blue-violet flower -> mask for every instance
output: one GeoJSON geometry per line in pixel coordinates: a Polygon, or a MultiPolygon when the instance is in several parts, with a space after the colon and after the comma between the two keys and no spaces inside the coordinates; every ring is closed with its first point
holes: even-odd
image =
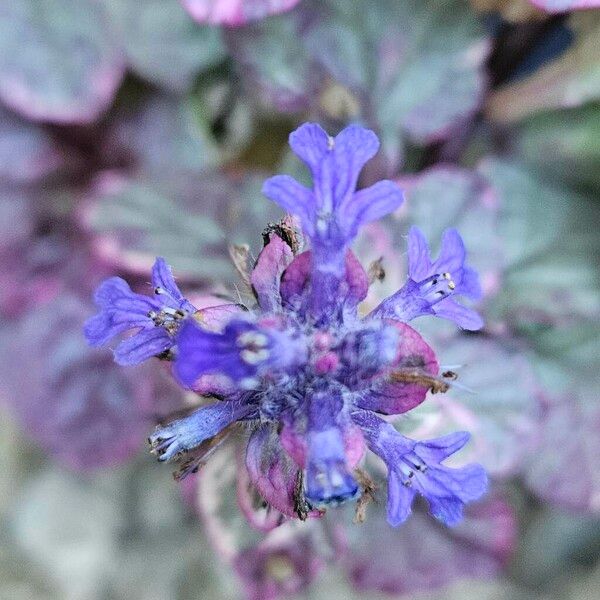
{"type": "Polygon", "coordinates": [[[353,124],[332,138],[317,124],[304,124],[290,135],[290,146],[312,172],[312,190],[286,175],[272,177],[263,185],[264,194],[298,219],[310,247],[301,253],[303,239],[290,217],[266,230],[264,247],[248,277],[257,305],[244,307],[234,302],[197,310],[182,295],[163,259],[158,259],[153,270],[154,297],[135,294],[121,278],[110,278],[99,287],[95,297],[101,311],[87,322],[85,332],[90,344],[101,345],[129,329],[136,332],[117,346],[114,357],[120,364],[134,364],[153,356],[173,361],[173,374],[183,387],[213,401],[184,417],[157,428],[149,439],[152,450],[161,461],[182,460],[179,478],[197,469],[240,422],[248,440],[245,459],[248,476],[266,503],[290,518],[320,515],[324,508],[372,493],[368,477],[359,467],[367,446],[388,466],[388,521],[395,526],[406,520],[417,492],[428,500],[431,514],[450,526],[461,520],[463,505],[480,497],[487,487],[486,474],[478,464],[452,469],[441,463],[464,446],[470,436],[462,432],[423,442],[403,437],[391,424],[376,415],[401,415],[422,403],[428,392],[445,392],[451,383],[441,374],[435,353],[407,321],[426,314],[451,319],[464,329],[479,329],[483,324],[476,312],[456,302],[453,296],[479,297],[478,274],[465,264],[466,253],[461,237],[454,229],[444,232],[439,258],[432,262],[424,235],[414,227],[409,234],[409,278],[404,287],[363,318],[358,307],[367,294],[370,279],[350,247],[361,227],[398,209],[404,197],[396,183],[386,180],[356,192],[360,171],[377,151],[380,143],[373,132],[353,124]]]}
{"type": "Polygon", "coordinates": [[[168,351],[174,344],[174,336],[185,317],[196,312],[196,308],[184,298],[176,284],[170,269],[163,258],[156,258],[152,271],[153,297],[134,293],[126,282],[117,276],[106,280],[96,289],[95,300],[101,312],[87,320],[83,329],[89,343],[94,346],[102,346],[121,333],[134,329],[138,331],[135,335],[124,340],[118,345],[114,352],[116,363],[123,365],[137,364],[168,351]]]}

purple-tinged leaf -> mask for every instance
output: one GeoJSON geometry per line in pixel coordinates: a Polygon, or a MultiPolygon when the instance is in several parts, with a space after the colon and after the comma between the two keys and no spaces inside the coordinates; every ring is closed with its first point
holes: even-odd
{"type": "MultiPolygon", "coordinates": [[[[71,247],[55,234],[44,236],[20,238],[15,236],[11,245],[0,250],[0,315],[10,319],[23,315],[31,308],[45,304],[60,294],[66,280],[73,276],[72,262],[76,261],[71,247]]],[[[17,227],[13,221],[3,221],[4,226],[12,230],[10,235],[3,231],[4,239],[10,239],[19,229],[23,233],[30,230],[34,222],[30,203],[25,203],[28,215],[18,211],[12,215],[19,218],[17,227]]],[[[13,196],[5,206],[10,212],[12,203],[17,199],[13,196]]],[[[79,284],[81,277],[81,271],[77,271],[76,277],[79,284]]]]}
{"type": "MultiPolygon", "coordinates": [[[[285,272],[281,282],[281,296],[285,304],[290,302],[295,303],[302,294],[306,291],[310,276],[312,251],[308,250],[296,256],[285,272]]],[[[343,290],[339,291],[345,295],[345,301],[353,307],[365,299],[368,289],[368,277],[361,264],[352,251],[346,251],[345,264],[346,270],[343,290]]]]}
{"type": "Polygon", "coordinates": [[[318,94],[320,81],[322,77],[319,67],[310,60],[304,41],[298,30],[298,16],[294,14],[270,19],[260,24],[226,32],[226,42],[235,59],[236,64],[245,84],[254,97],[267,106],[273,105],[279,110],[286,112],[293,112],[305,109],[310,105],[310,98],[318,94]]]}
{"type": "Polygon", "coordinates": [[[537,382],[522,349],[504,344],[501,339],[493,339],[479,335],[451,334],[446,337],[436,332],[432,323],[427,329],[429,334],[425,336],[438,351],[440,370],[452,370],[459,375],[447,393],[433,395],[417,409],[407,416],[401,427],[401,433],[417,439],[437,437],[458,430],[468,430],[472,436],[470,443],[461,451],[460,460],[466,462],[476,462],[482,464],[491,475],[508,476],[522,471],[524,460],[534,448],[534,442],[538,427],[537,421],[538,413],[537,382]]]}
{"type": "Polygon", "coordinates": [[[26,243],[32,234],[35,226],[35,220],[33,212],[34,207],[33,200],[25,191],[12,188],[2,187],[0,190],[0,252],[3,253],[12,249],[22,243],[26,243]]]}
{"type": "Polygon", "coordinates": [[[334,29],[327,18],[319,19],[307,37],[314,56],[320,56],[326,69],[336,80],[352,89],[369,93],[372,110],[384,136],[403,129],[415,142],[424,143],[444,137],[453,124],[471,113],[477,108],[484,85],[482,68],[488,52],[488,44],[482,29],[464,4],[453,0],[426,5],[417,0],[399,4],[393,0],[378,2],[369,12],[367,21],[362,5],[348,0],[331,1],[331,18],[338,28],[334,29]]]}
{"type": "Polygon", "coordinates": [[[382,514],[385,503],[376,503],[368,517],[368,524],[359,529],[350,532],[354,539],[350,542],[350,549],[342,561],[354,585],[363,591],[374,590],[395,595],[431,591],[465,579],[490,579],[501,572],[511,555],[516,541],[516,523],[512,509],[502,500],[493,497],[468,507],[464,521],[453,529],[441,527],[431,517],[418,510],[397,530],[388,526],[382,514]]]}
{"type": "Polygon", "coordinates": [[[453,128],[474,114],[480,103],[484,87],[483,67],[489,47],[486,36],[466,4],[452,0],[436,3],[434,7],[416,0],[399,3],[393,0],[378,0],[366,14],[362,5],[351,0],[307,1],[289,14],[274,18],[244,29],[228,32],[228,43],[241,67],[241,75],[260,90],[262,99],[274,103],[281,111],[312,107],[326,118],[365,121],[381,133],[382,146],[392,166],[396,167],[402,157],[404,140],[407,136],[421,145],[448,137],[453,128]]]}
{"type": "Polygon", "coordinates": [[[114,29],[122,44],[129,66],[142,77],[166,89],[178,92],[184,92],[188,90],[198,72],[215,65],[225,58],[224,48],[222,44],[219,30],[211,27],[203,27],[194,22],[184,10],[179,0],[145,0],[141,3],[136,0],[104,0],[114,29]]]}
{"type": "Polygon", "coordinates": [[[541,498],[556,505],[570,509],[600,513],[600,405],[596,394],[588,392],[566,394],[555,400],[548,398],[542,410],[539,443],[528,461],[525,476],[526,484],[541,498]]]}
{"type": "Polygon", "coordinates": [[[0,97],[7,106],[29,118],[60,123],[86,123],[96,120],[111,102],[124,73],[124,62],[111,31],[103,6],[93,0],[13,0],[1,6],[0,15],[0,97]]]}
{"type": "Polygon", "coordinates": [[[181,0],[183,5],[194,19],[200,23],[220,24],[230,26],[239,26],[251,21],[259,20],[270,15],[287,11],[294,7],[301,0],[181,0]]]}
{"type": "Polygon", "coordinates": [[[535,115],[521,122],[515,132],[512,144],[513,155],[532,169],[543,181],[556,184],[561,188],[565,183],[572,188],[591,195],[596,195],[600,189],[600,174],[597,168],[600,158],[600,104],[592,103],[574,109],[547,112],[535,115]]]}
{"type": "MultiPolygon", "coordinates": [[[[224,233],[214,220],[205,214],[202,203],[194,208],[182,204],[179,198],[149,181],[139,180],[128,180],[113,172],[105,173],[96,181],[92,195],[83,212],[83,225],[96,236],[94,247],[99,256],[107,261],[141,274],[147,271],[157,255],[164,256],[181,278],[204,279],[213,277],[229,268],[225,255],[224,233]]],[[[205,196],[207,191],[201,187],[196,192],[205,196]]]]}
{"type": "Polygon", "coordinates": [[[87,469],[117,464],[140,450],[150,424],[151,414],[149,410],[154,391],[150,371],[136,370],[126,371],[115,365],[108,354],[89,348],[81,332],[82,323],[90,310],[73,296],[63,295],[29,314],[18,327],[11,332],[11,343],[4,334],[2,384],[10,409],[15,412],[31,439],[60,461],[76,469],[87,469]]]}
{"type": "Polygon", "coordinates": [[[586,10],[600,7],[600,0],[530,0],[531,3],[549,13],[559,13],[574,10],[586,10]]]}
{"type": "Polygon", "coordinates": [[[196,312],[193,317],[204,329],[215,332],[222,332],[227,323],[237,315],[243,312],[243,308],[239,305],[233,303],[223,304],[221,299],[215,299],[218,304],[207,305],[196,312]]]}
{"type": "MultiPolygon", "coordinates": [[[[65,281],[72,273],[71,265],[81,258],[82,253],[77,254],[73,253],[73,247],[68,244],[65,236],[57,231],[42,234],[37,229],[46,197],[42,189],[34,186],[20,187],[0,186],[0,316],[10,319],[23,315],[31,308],[48,302],[58,294],[65,281]]],[[[80,278],[81,272],[76,277],[80,278]]]]}
{"type": "Polygon", "coordinates": [[[64,163],[64,157],[49,133],[43,129],[24,120],[0,107],[0,180],[19,183],[35,181],[58,170],[64,163]]]}
{"type": "Polygon", "coordinates": [[[102,151],[107,155],[119,157],[136,171],[146,172],[156,177],[162,174],[171,175],[175,172],[196,172],[216,164],[218,160],[215,144],[208,132],[208,126],[195,115],[189,102],[166,94],[154,94],[142,100],[139,105],[123,107],[117,114],[103,143],[102,151]]]}
{"type": "MultiPolygon", "coordinates": [[[[255,600],[266,598],[275,599],[304,589],[316,576],[324,564],[314,539],[316,532],[313,521],[306,521],[300,530],[294,522],[281,522],[277,527],[261,526],[255,521],[254,528],[249,527],[238,506],[239,496],[231,492],[235,487],[239,469],[243,467],[243,458],[236,461],[236,454],[240,455],[241,445],[230,439],[217,451],[200,471],[197,479],[195,493],[186,492],[188,497],[195,496],[195,503],[209,542],[222,561],[232,567],[240,578],[248,598],[255,600]]],[[[247,481],[243,476],[239,485],[246,486],[247,481]]],[[[264,525],[268,525],[270,517],[267,513],[264,525]]],[[[244,503],[243,510],[247,512],[248,508],[244,503]]]]}
{"type": "Polygon", "coordinates": [[[599,207],[586,198],[566,189],[557,187],[514,164],[488,159],[482,163],[479,170],[495,188],[500,207],[499,230],[507,263],[502,284],[502,292],[495,297],[489,313],[502,319],[509,330],[530,334],[534,344],[540,332],[551,330],[562,336],[579,323],[597,323],[600,315],[600,277],[594,257],[600,255],[600,240],[594,225],[599,219],[599,207]]]}
{"type": "Polygon", "coordinates": [[[115,172],[105,172],[96,181],[89,198],[80,212],[81,220],[85,229],[94,235],[94,248],[97,255],[104,261],[139,274],[147,273],[157,255],[163,256],[183,280],[204,281],[225,275],[233,280],[233,270],[226,244],[256,243],[266,222],[279,219],[280,212],[274,210],[263,199],[259,202],[259,189],[254,178],[247,177],[234,180],[214,171],[196,175],[187,174],[159,179],[141,177],[130,180],[115,172]]]}

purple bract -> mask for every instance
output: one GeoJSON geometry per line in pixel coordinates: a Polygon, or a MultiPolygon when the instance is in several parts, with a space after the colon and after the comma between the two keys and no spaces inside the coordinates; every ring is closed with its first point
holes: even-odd
{"type": "Polygon", "coordinates": [[[367,294],[370,278],[349,248],[361,227],[396,210],[403,202],[402,190],[390,180],[356,191],[361,170],[380,148],[374,132],[352,124],[334,138],[316,124],[304,124],[290,135],[290,146],[312,171],[312,190],[288,176],[271,177],[263,186],[264,194],[298,219],[311,248],[302,252],[303,241],[291,217],[265,230],[265,245],[253,268],[245,274],[257,303],[253,306],[233,303],[196,310],[180,293],[165,262],[158,258],[153,271],[154,297],[136,294],[118,277],[103,282],[95,296],[101,312],[88,321],[85,332],[91,344],[102,345],[115,335],[131,330],[135,332],[115,349],[115,359],[122,364],[133,364],[154,356],[173,361],[173,374],[183,387],[214,400],[188,416],[158,427],[148,441],[161,462],[182,459],[180,478],[196,470],[240,422],[250,431],[245,465],[251,482],[269,505],[288,517],[318,516],[324,508],[357,498],[359,509],[373,490],[369,476],[358,466],[368,446],[388,467],[388,521],[394,526],[406,521],[417,493],[426,498],[432,515],[449,526],[460,522],[464,505],[481,497],[487,489],[487,476],[479,464],[450,469],[441,463],[467,444],[469,434],[461,432],[422,442],[403,437],[391,424],[376,415],[400,415],[424,402],[427,392],[447,392],[452,374],[441,374],[434,350],[405,322],[422,315],[435,315],[452,320],[465,329],[479,329],[483,324],[478,314],[449,297],[454,294],[476,299],[480,294],[477,273],[465,264],[465,246],[455,229],[444,232],[439,258],[432,262],[424,236],[416,227],[409,233],[409,279],[402,289],[365,316],[358,309],[367,294]]]}

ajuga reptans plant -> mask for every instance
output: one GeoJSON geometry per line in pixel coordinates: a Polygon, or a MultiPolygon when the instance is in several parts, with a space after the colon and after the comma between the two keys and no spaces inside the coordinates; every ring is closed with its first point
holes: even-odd
{"type": "Polygon", "coordinates": [[[118,364],[131,365],[156,357],[172,362],[172,373],[181,386],[207,399],[207,403],[185,417],[156,428],[148,440],[159,461],[180,461],[179,478],[197,470],[240,423],[247,441],[245,465],[251,480],[267,504],[289,517],[302,519],[321,514],[326,507],[372,494],[370,478],[360,467],[367,448],[380,457],[387,467],[387,517],[391,525],[398,525],[408,518],[415,495],[425,497],[432,515],[449,526],[461,521],[464,504],[482,496],[488,484],[484,469],[475,464],[452,469],[442,463],[468,443],[469,433],[458,432],[430,440],[414,440],[401,435],[388,418],[409,411],[424,401],[428,391],[443,393],[451,383],[440,372],[434,351],[407,322],[427,314],[451,320],[466,330],[478,330],[483,324],[478,314],[457,300],[460,296],[475,299],[480,295],[478,276],[466,263],[465,247],[458,232],[450,228],[443,233],[439,255],[434,261],[422,232],[414,226],[408,233],[408,277],[404,287],[362,317],[358,307],[367,295],[369,277],[349,247],[362,226],[398,209],[403,201],[402,191],[393,181],[382,181],[356,192],[357,180],[364,165],[378,150],[379,142],[374,132],[353,124],[332,138],[319,125],[307,123],[290,134],[290,146],[312,172],[312,190],[283,174],[267,179],[262,192],[294,217],[266,230],[264,247],[247,276],[257,303],[254,307],[223,303],[198,310],[181,294],[163,257],[156,260],[152,273],[153,296],[134,293],[123,279],[114,276],[100,284],[95,297],[100,311],[86,322],[85,333],[91,345],[102,345],[121,333],[134,332],[118,344],[113,353],[118,364]],[[301,252],[302,235],[293,228],[297,221],[310,248],[301,252]]]}

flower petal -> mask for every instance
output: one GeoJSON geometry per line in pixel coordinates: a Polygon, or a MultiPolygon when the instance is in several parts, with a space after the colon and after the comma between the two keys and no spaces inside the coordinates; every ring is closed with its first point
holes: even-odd
{"type": "MultiPolygon", "coordinates": [[[[285,271],[281,280],[281,295],[284,305],[290,305],[297,309],[300,309],[309,281],[311,270],[312,252],[308,250],[296,256],[285,271]]],[[[337,299],[342,303],[344,299],[348,306],[356,307],[368,294],[368,277],[361,264],[351,250],[347,250],[345,258],[345,275],[344,284],[337,299]]]]}
{"type": "Polygon", "coordinates": [[[292,132],[289,137],[289,143],[292,150],[309,168],[313,174],[318,173],[319,168],[321,163],[329,151],[332,138],[326,132],[321,126],[315,123],[305,123],[292,132]]]}
{"type": "Polygon", "coordinates": [[[160,303],[153,298],[134,293],[125,280],[118,277],[113,277],[104,281],[97,289],[94,296],[95,302],[100,308],[100,312],[87,320],[84,326],[84,334],[89,343],[94,346],[101,346],[105,344],[116,335],[133,328],[139,327],[146,328],[155,326],[148,314],[152,311],[160,309],[160,303]]]}
{"type": "Polygon", "coordinates": [[[116,363],[124,366],[134,365],[139,364],[148,359],[158,355],[172,347],[173,343],[172,339],[162,327],[155,327],[148,329],[144,329],[123,341],[118,345],[114,352],[114,358],[116,363]]]}
{"type": "Polygon", "coordinates": [[[308,431],[308,448],[306,472],[306,497],[310,503],[316,506],[341,503],[354,497],[358,491],[358,485],[349,471],[346,458],[343,433],[338,427],[332,426],[324,429],[308,431]]]}
{"type": "Polygon", "coordinates": [[[198,447],[203,442],[213,437],[230,424],[247,415],[255,408],[251,405],[244,403],[240,400],[232,400],[219,402],[199,408],[187,417],[176,420],[164,426],[158,426],[149,438],[153,453],[158,456],[158,460],[167,462],[179,455],[198,447]]]}
{"type": "Polygon", "coordinates": [[[314,235],[314,227],[316,204],[315,198],[313,192],[296,181],[293,177],[286,175],[277,175],[266,180],[263,185],[262,192],[265,196],[277,204],[284,210],[289,213],[299,217],[304,231],[308,236],[314,235]]]}
{"type": "Polygon", "coordinates": [[[157,257],[152,269],[152,284],[156,290],[161,290],[160,296],[164,300],[165,296],[169,299],[164,303],[173,308],[185,310],[187,312],[194,312],[195,308],[185,298],[179,289],[172,274],[171,268],[162,257],[157,257]]]}
{"type": "Polygon", "coordinates": [[[466,259],[466,250],[462,238],[456,229],[449,228],[444,231],[442,236],[440,253],[433,265],[433,270],[438,273],[449,272],[454,276],[461,271],[466,259]]]}
{"type": "Polygon", "coordinates": [[[446,298],[433,306],[433,310],[437,316],[452,321],[465,330],[474,331],[480,330],[484,324],[482,317],[474,310],[460,304],[452,298],[446,298]]]}
{"type": "Polygon", "coordinates": [[[428,441],[427,445],[417,445],[416,450],[417,454],[424,460],[428,462],[433,460],[440,462],[447,458],[462,448],[469,440],[471,436],[470,433],[462,431],[463,432],[454,432],[444,436],[428,441]]]}
{"type": "Polygon", "coordinates": [[[468,439],[468,435],[463,432],[431,440],[417,442],[402,435],[390,424],[367,411],[356,411],[351,417],[362,428],[368,447],[386,463],[388,470],[388,519],[391,525],[397,525],[405,520],[410,512],[410,503],[417,492],[428,501],[431,514],[440,521],[450,526],[456,525],[462,518],[463,504],[479,498],[487,491],[487,474],[481,465],[471,464],[461,468],[450,468],[440,464],[453,453],[460,449],[468,439]]]}
{"type": "MultiPolygon", "coordinates": [[[[379,140],[374,132],[358,125],[350,125],[343,130],[334,138],[331,155],[333,160],[333,169],[335,180],[333,191],[334,204],[338,205],[344,200],[349,200],[356,189],[358,178],[363,167],[377,152],[379,148],[379,140]]],[[[315,181],[315,187],[318,187],[319,182],[315,181]]],[[[329,182],[323,181],[321,183],[325,185],[329,182]]]]}
{"type": "Polygon", "coordinates": [[[83,329],[85,337],[88,343],[93,346],[102,346],[107,343],[111,339],[120,333],[126,331],[132,327],[128,321],[114,322],[108,312],[103,311],[86,320],[83,329]]]}
{"type": "Polygon", "coordinates": [[[403,192],[397,184],[388,180],[382,180],[371,186],[354,193],[344,206],[340,219],[346,221],[349,234],[353,239],[357,234],[360,226],[378,220],[399,208],[404,200],[403,192]]]}
{"type": "Polygon", "coordinates": [[[449,526],[456,526],[463,519],[463,510],[465,503],[479,499],[487,490],[488,484],[486,472],[480,464],[472,464],[456,469],[445,467],[436,468],[424,476],[419,476],[423,482],[435,480],[435,487],[429,495],[426,482],[423,491],[429,503],[429,512],[438,520],[449,526]]]}
{"type": "Polygon", "coordinates": [[[222,374],[236,381],[254,376],[256,372],[256,367],[243,361],[240,356],[241,349],[237,343],[237,338],[245,331],[250,331],[252,327],[251,323],[239,322],[228,324],[223,333],[216,333],[203,329],[193,319],[188,319],[183,324],[177,337],[178,351],[174,366],[174,373],[181,384],[187,387],[192,387],[201,375],[210,374],[222,374]]]}
{"type": "Polygon", "coordinates": [[[408,238],[408,254],[409,274],[410,278],[417,282],[427,278],[432,266],[429,247],[428,243],[422,231],[417,226],[412,226],[409,231],[408,238]]]}
{"type": "Polygon", "coordinates": [[[398,526],[404,522],[410,515],[412,511],[411,507],[416,493],[414,488],[406,486],[395,472],[390,472],[388,479],[387,516],[388,523],[394,527],[398,526]]]}
{"type": "MultiPolygon", "coordinates": [[[[343,413],[343,401],[338,391],[327,389],[312,393],[308,399],[308,428],[305,433],[306,445],[306,465],[305,494],[308,501],[315,506],[340,503],[354,497],[358,491],[358,486],[350,471],[351,465],[346,447],[346,439],[352,424],[343,413]]],[[[359,442],[362,446],[362,435],[359,442]]],[[[353,444],[358,440],[353,440],[353,444]]]]}
{"type": "Polygon", "coordinates": [[[483,295],[478,273],[470,267],[464,265],[462,272],[462,278],[456,289],[456,294],[459,295],[465,296],[474,300],[479,300],[483,295]]]}
{"type": "Polygon", "coordinates": [[[97,305],[101,308],[119,311],[124,314],[130,314],[134,323],[136,317],[146,317],[150,310],[160,308],[160,302],[156,299],[140,294],[134,293],[127,282],[119,277],[112,277],[102,282],[94,294],[94,299],[97,305]]]}

